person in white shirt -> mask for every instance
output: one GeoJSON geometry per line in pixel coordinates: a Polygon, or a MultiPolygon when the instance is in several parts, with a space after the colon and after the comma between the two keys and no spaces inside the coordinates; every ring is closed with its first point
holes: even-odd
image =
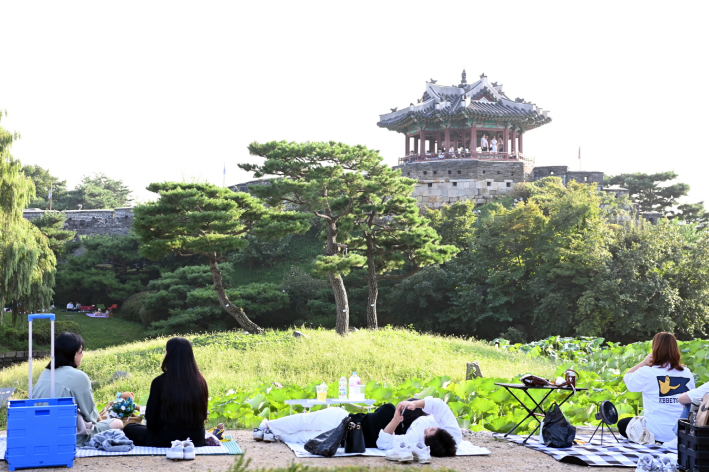
{"type": "MultiPolygon", "coordinates": [[[[676,435],[673,430],[683,410],[683,406],[679,398],[695,388],[694,377],[688,368],[681,364],[681,356],[676,338],[672,333],[660,332],[654,336],[652,344],[652,353],[625,374],[623,379],[629,392],[643,392],[643,410],[647,428],[654,434],[656,441],[665,442],[675,439],[676,435]]],[[[623,418],[618,423],[618,429],[621,435],[627,437],[626,431],[630,418],[623,418]]]]}
{"type": "Polygon", "coordinates": [[[493,152],[497,152],[497,141],[495,137],[493,137],[490,143],[490,151],[493,152]]]}
{"type": "MultiPolygon", "coordinates": [[[[428,397],[422,400],[414,399],[400,402],[396,407],[390,403],[382,405],[373,413],[352,415],[353,421],[361,424],[366,447],[389,450],[404,442],[411,448],[422,442],[430,448],[430,455],[440,457],[455,456],[458,445],[462,442],[462,434],[454,415],[446,403],[437,398],[428,397]]],[[[330,407],[315,412],[297,414],[274,420],[263,420],[259,429],[269,429],[284,442],[304,443],[322,433],[338,426],[349,413],[341,408],[330,407]]]]}
{"type": "Polygon", "coordinates": [[[483,135],[483,137],[481,139],[481,151],[484,152],[488,151],[488,142],[486,136],[488,135],[483,135]]]}

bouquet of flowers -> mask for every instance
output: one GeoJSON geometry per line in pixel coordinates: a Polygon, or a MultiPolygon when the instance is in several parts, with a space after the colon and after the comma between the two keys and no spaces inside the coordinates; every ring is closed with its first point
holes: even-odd
{"type": "Polygon", "coordinates": [[[113,418],[118,418],[122,419],[132,417],[137,408],[137,406],[134,402],[132,397],[122,398],[121,393],[119,392],[116,399],[112,403],[109,410],[108,415],[113,418]]]}

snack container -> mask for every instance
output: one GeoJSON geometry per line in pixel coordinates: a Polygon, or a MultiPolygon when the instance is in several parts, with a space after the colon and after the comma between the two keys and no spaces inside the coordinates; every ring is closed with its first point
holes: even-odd
{"type": "Polygon", "coordinates": [[[7,448],[5,456],[10,472],[20,468],[34,468],[54,466],[73,467],[76,449],[77,407],[73,397],[54,398],[54,326],[55,314],[32,314],[28,316],[29,328],[29,400],[9,400],[7,410],[7,448]],[[32,323],[33,319],[50,319],[51,325],[51,398],[32,399],[32,323]]]}
{"type": "Polygon", "coordinates": [[[709,472],[709,426],[705,426],[701,427],[693,425],[683,418],[678,421],[678,468],[682,470],[696,472],[709,472]]]}

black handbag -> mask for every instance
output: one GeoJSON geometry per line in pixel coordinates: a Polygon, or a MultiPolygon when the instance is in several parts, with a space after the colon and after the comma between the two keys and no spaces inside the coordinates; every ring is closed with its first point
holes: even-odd
{"type": "Polygon", "coordinates": [[[347,431],[346,429],[350,420],[349,416],[344,418],[336,428],[322,433],[314,438],[305,443],[304,447],[306,451],[312,454],[328,457],[334,456],[343,440],[347,431]]]}
{"type": "Polygon", "coordinates": [[[364,453],[366,450],[363,432],[360,424],[356,424],[353,422],[348,422],[345,440],[345,453],[364,453]]]}
{"type": "Polygon", "coordinates": [[[568,422],[558,405],[555,403],[546,411],[542,424],[541,438],[544,445],[548,447],[557,448],[565,448],[572,447],[575,438],[576,428],[568,422]]]}

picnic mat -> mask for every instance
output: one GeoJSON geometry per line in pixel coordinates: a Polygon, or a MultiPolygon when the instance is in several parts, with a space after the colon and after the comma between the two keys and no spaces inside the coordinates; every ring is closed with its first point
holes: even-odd
{"type": "MultiPolygon", "coordinates": [[[[641,445],[632,443],[616,434],[620,442],[616,442],[611,435],[605,434],[602,446],[600,442],[600,437],[597,433],[592,443],[588,442],[591,435],[577,435],[576,439],[587,442],[584,444],[576,444],[572,447],[560,449],[547,447],[540,443],[537,435],[532,436],[527,443],[523,444],[524,439],[528,436],[511,435],[504,439],[547,454],[561,462],[582,465],[604,467],[608,466],[621,467],[636,467],[640,456],[649,454],[654,457],[664,454],[671,454],[676,457],[677,451],[657,445],[641,445]]],[[[494,437],[503,438],[504,435],[497,433],[494,437]]]]}
{"type": "MultiPolygon", "coordinates": [[[[135,446],[131,451],[125,452],[108,452],[96,449],[85,449],[77,448],[75,458],[81,458],[103,456],[165,456],[169,448],[146,447],[142,446],[135,446]]],[[[233,440],[221,443],[220,446],[213,446],[195,447],[195,451],[196,455],[239,455],[243,453],[237,443],[233,440]]],[[[0,459],[5,460],[5,453],[7,441],[6,435],[0,438],[0,459]]],[[[232,438],[228,434],[225,438],[232,438]]]]}
{"type": "MultiPolygon", "coordinates": [[[[484,455],[488,455],[492,453],[486,448],[475,446],[468,441],[463,441],[457,451],[457,456],[484,455]]],[[[386,457],[386,451],[375,448],[367,448],[364,453],[344,453],[344,448],[339,448],[334,457],[357,456],[371,456],[386,457]]],[[[318,458],[326,457],[324,456],[315,455],[308,452],[304,449],[304,444],[288,442],[284,443],[293,451],[296,457],[303,458],[307,457],[318,458]]]]}
{"type": "Polygon", "coordinates": [[[108,314],[104,313],[86,313],[87,316],[94,318],[108,318],[108,314]]]}

